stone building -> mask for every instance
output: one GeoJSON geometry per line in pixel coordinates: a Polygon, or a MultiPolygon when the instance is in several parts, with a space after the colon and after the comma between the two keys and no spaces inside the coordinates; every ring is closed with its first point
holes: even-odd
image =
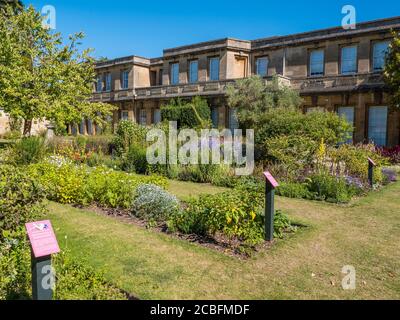
{"type": "MultiPolygon", "coordinates": [[[[98,78],[92,100],[116,104],[120,109],[114,112],[113,123],[117,123],[121,119],[128,119],[146,126],[161,121],[160,106],[173,97],[190,98],[196,95],[206,97],[212,110],[212,119],[215,126],[237,127],[234,110],[229,109],[226,102],[226,86],[235,80],[257,74],[267,81],[276,74],[282,82],[299,91],[304,100],[303,112],[318,111],[338,112],[354,124],[353,142],[373,141],[379,145],[393,146],[399,144],[400,130],[400,112],[388,105],[388,94],[382,79],[382,72],[386,51],[391,39],[391,30],[400,30],[400,16],[358,24],[355,30],[346,30],[340,27],[290,35],[273,37],[250,41],[227,38],[163,50],[163,57],[150,59],[137,56],[125,57],[98,63],[96,67],[98,78]]],[[[95,127],[86,122],[80,126],[81,133],[93,133],[95,127]]]]}

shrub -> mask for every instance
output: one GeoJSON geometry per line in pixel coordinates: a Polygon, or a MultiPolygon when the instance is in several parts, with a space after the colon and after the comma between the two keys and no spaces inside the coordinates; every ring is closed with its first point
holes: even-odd
{"type": "Polygon", "coordinates": [[[276,190],[277,195],[290,198],[298,198],[311,199],[313,198],[313,194],[308,190],[308,186],[306,183],[286,182],[282,182],[276,190]]]}
{"type": "Polygon", "coordinates": [[[336,177],[324,172],[313,175],[309,177],[308,182],[308,190],[316,195],[313,197],[317,200],[324,200],[329,202],[340,203],[346,203],[350,201],[352,197],[360,193],[360,190],[356,186],[347,184],[345,179],[341,177],[336,177]]]}
{"type": "MultiPolygon", "coordinates": [[[[187,207],[183,210],[177,213],[169,222],[169,228],[173,230],[178,230],[184,233],[188,234],[192,233],[196,234],[213,236],[219,232],[231,239],[237,239],[244,242],[245,245],[254,245],[260,243],[264,240],[264,194],[254,191],[236,189],[230,192],[213,195],[204,195],[197,199],[193,199],[187,203],[187,207]]],[[[275,220],[275,237],[282,237],[284,232],[296,231],[288,217],[277,209],[275,220]]]]}
{"type": "Polygon", "coordinates": [[[383,179],[381,169],[383,165],[387,164],[387,160],[377,153],[374,145],[351,145],[345,144],[336,149],[331,148],[327,150],[327,156],[332,162],[335,167],[337,172],[343,175],[351,175],[360,178],[365,184],[368,180],[368,158],[372,158],[377,165],[374,170],[374,178],[377,183],[381,183],[383,179]]]}
{"type": "Polygon", "coordinates": [[[175,217],[173,225],[179,230],[186,233],[192,233],[214,235],[219,231],[230,238],[236,237],[246,242],[254,244],[262,241],[263,237],[262,209],[263,203],[263,197],[258,194],[238,191],[233,191],[220,194],[212,195],[203,195],[196,199],[189,201],[186,209],[175,217]]]}
{"type": "MultiPolygon", "coordinates": [[[[25,173],[20,169],[16,167],[1,165],[0,168],[0,230],[14,230],[19,226],[36,218],[44,212],[44,208],[42,205],[42,201],[45,196],[42,188],[37,180],[25,173]]],[[[0,233],[0,240],[2,236],[0,233]]]]}
{"type": "Polygon", "coordinates": [[[47,151],[47,147],[44,139],[40,137],[36,137],[32,136],[33,137],[25,137],[16,142],[12,147],[11,153],[12,157],[9,161],[18,165],[25,165],[39,162],[45,158],[47,151]]]}
{"type": "Polygon", "coordinates": [[[146,220],[150,222],[163,222],[167,221],[170,216],[175,215],[179,211],[180,207],[178,199],[174,196],[165,191],[161,188],[155,185],[151,184],[142,184],[137,188],[136,193],[135,199],[133,203],[132,210],[132,214],[138,217],[146,220]]]}
{"type": "Polygon", "coordinates": [[[265,142],[266,158],[274,163],[280,163],[284,168],[286,176],[294,178],[298,173],[313,162],[314,155],[317,149],[318,145],[314,140],[306,136],[296,135],[291,135],[287,136],[279,136],[268,138],[265,142]]]}
{"type": "Polygon", "coordinates": [[[167,105],[161,107],[161,114],[163,120],[171,121],[175,121],[178,123],[178,127],[186,127],[190,128],[201,127],[210,127],[211,116],[211,112],[206,100],[199,97],[194,97],[191,101],[186,103],[181,100],[173,100],[167,105]]]}
{"type": "MultiPolygon", "coordinates": [[[[53,256],[53,266],[55,267],[57,280],[54,295],[54,299],[61,300],[65,299],[84,300],[121,300],[127,298],[119,289],[107,282],[103,274],[81,262],[71,258],[69,252],[63,252],[53,256]]],[[[31,255],[29,245],[24,228],[20,227],[16,232],[8,232],[5,237],[0,243],[0,300],[31,299],[31,255]]]]}
{"type": "Polygon", "coordinates": [[[128,120],[123,120],[118,123],[118,127],[116,131],[116,136],[112,143],[118,155],[122,155],[124,152],[128,151],[130,147],[134,144],[140,146],[145,147],[146,141],[147,128],[143,126],[128,120]]]}
{"type": "Polygon", "coordinates": [[[56,287],[54,293],[54,298],[58,300],[123,300],[127,299],[126,295],[121,292],[121,290],[109,283],[106,279],[103,272],[96,271],[94,268],[78,260],[71,258],[69,252],[62,252],[55,256],[54,263],[57,279],[56,287]]]}
{"type": "Polygon", "coordinates": [[[90,168],[83,165],[79,166],[68,163],[61,163],[57,164],[49,162],[39,164],[32,165],[28,168],[29,172],[33,178],[40,182],[46,189],[49,199],[62,203],[86,205],[96,203],[104,207],[119,208],[130,208],[133,201],[136,189],[141,184],[152,183],[164,188],[167,183],[165,178],[157,176],[144,176],[144,177],[113,170],[109,168],[103,167],[90,168]]]}
{"type": "Polygon", "coordinates": [[[130,172],[135,172],[139,174],[146,174],[148,170],[148,165],[146,153],[146,149],[147,148],[132,144],[129,148],[127,152],[122,156],[121,168],[125,171],[130,172]]]}

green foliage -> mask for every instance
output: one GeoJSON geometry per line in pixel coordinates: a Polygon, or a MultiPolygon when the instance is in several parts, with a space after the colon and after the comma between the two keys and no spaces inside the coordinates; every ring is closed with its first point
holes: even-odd
{"type": "Polygon", "coordinates": [[[276,190],[276,194],[280,196],[291,198],[298,198],[311,199],[313,198],[313,194],[308,190],[308,184],[304,183],[288,182],[282,182],[276,190]]]}
{"type": "Polygon", "coordinates": [[[31,137],[25,137],[19,140],[12,146],[11,151],[9,157],[9,161],[18,165],[27,165],[32,163],[36,163],[42,161],[45,157],[47,153],[47,147],[44,138],[40,137],[33,136],[31,137]]]}
{"type": "MultiPolygon", "coordinates": [[[[4,232],[6,230],[14,230],[25,223],[38,217],[45,211],[41,201],[44,199],[44,192],[37,180],[17,167],[1,165],[0,168],[0,230],[4,232]]],[[[2,236],[0,233],[0,240],[2,236]]]]}
{"type": "Polygon", "coordinates": [[[284,173],[287,178],[297,175],[299,171],[310,165],[314,159],[314,155],[317,149],[318,145],[313,139],[306,136],[292,134],[294,135],[285,135],[268,138],[265,142],[266,158],[274,163],[279,163],[283,166],[285,171],[284,173]]]}
{"type": "Polygon", "coordinates": [[[142,147],[146,147],[146,135],[149,130],[145,127],[131,121],[127,120],[123,120],[119,122],[118,127],[116,132],[116,136],[113,142],[113,145],[119,156],[125,152],[127,152],[132,145],[137,145],[142,147]]]}
{"type": "Polygon", "coordinates": [[[210,109],[206,100],[199,97],[195,97],[189,102],[184,102],[180,99],[176,100],[173,100],[168,104],[161,107],[161,111],[162,119],[169,121],[174,121],[178,122],[178,127],[181,128],[187,127],[188,128],[209,128],[211,125],[211,113],[210,109]]]}
{"type": "Polygon", "coordinates": [[[139,174],[146,174],[148,171],[148,165],[146,153],[146,148],[136,145],[131,145],[128,150],[127,153],[123,154],[122,158],[121,167],[124,171],[131,172],[135,172],[139,174]]]}
{"type": "Polygon", "coordinates": [[[350,201],[352,197],[360,193],[360,191],[354,186],[348,185],[345,179],[340,177],[336,177],[329,174],[325,172],[315,174],[311,175],[307,180],[308,190],[313,193],[316,200],[323,200],[328,202],[339,203],[346,203],[350,201]]]}
{"type": "Polygon", "coordinates": [[[186,233],[193,233],[214,236],[218,231],[230,238],[237,238],[252,243],[257,243],[262,241],[263,237],[262,218],[260,213],[262,212],[262,197],[256,194],[250,194],[242,192],[229,192],[225,193],[212,195],[203,195],[196,199],[190,201],[187,207],[183,212],[178,214],[174,222],[177,229],[186,233]]]}
{"type": "Polygon", "coordinates": [[[256,130],[260,125],[261,121],[260,117],[265,118],[265,113],[273,108],[282,108],[288,110],[300,107],[302,100],[297,92],[284,85],[279,83],[279,79],[275,76],[272,81],[266,83],[263,79],[258,76],[254,76],[248,78],[237,80],[234,85],[229,85],[227,89],[228,101],[229,106],[236,109],[239,122],[246,128],[252,128],[256,130]]]}
{"type": "MultiPolygon", "coordinates": [[[[68,252],[64,252],[53,256],[53,263],[56,273],[56,286],[54,294],[54,299],[59,300],[123,300],[127,298],[118,288],[107,282],[103,274],[99,272],[79,261],[73,260],[68,252]]],[[[31,299],[31,254],[24,227],[19,227],[15,232],[7,232],[5,237],[0,242],[0,300],[31,299]]]]}
{"type": "Polygon", "coordinates": [[[347,140],[353,129],[350,124],[346,122],[346,120],[334,113],[328,112],[313,112],[305,114],[298,110],[273,109],[264,114],[255,128],[255,138],[256,144],[263,145],[267,139],[282,136],[299,136],[306,137],[318,143],[323,139],[327,145],[336,145],[347,140]]]}
{"type": "Polygon", "coordinates": [[[383,179],[382,171],[382,167],[388,164],[388,160],[379,154],[374,145],[351,145],[345,144],[337,148],[331,148],[327,150],[327,155],[332,161],[337,170],[337,171],[354,176],[361,179],[364,183],[368,183],[368,158],[371,158],[376,163],[376,167],[374,169],[374,178],[376,183],[382,183],[383,179]]]}
{"type": "Polygon", "coordinates": [[[94,268],[82,262],[72,258],[68,252],[63,252],[55,256],[54,263],[56,271],[57,280],[54,295],[54,299],[59,300],[125,300],[127,299],[126,295],[121,292],[121,290],[109,283],[106,279],[103,272],[96,271],[94,268]]]}
{"type": "Polygon", "coordinates": [[[389,47],[389,51],[386,58],[386,62],[384,72],[384,78],[385,82],[391,91],[389,96],[391,100],[391,105],[395,107],[400,108],[400,33],[397,31],[393,31],[393,39],[389,47]]]}
{"type": "Polygon", "coordinates": [[[32,120],[45,118],[60,127],[64,127],[70,123],[78,123],[84,118],[91,119],[101,126],[105,119],[115,107],[111,105],[102,103],[91,103],[90,98],[93,92],[93,85],[96,76],[93,59],[90,55],[90,49],[81,50],[80,42],[83,38],[82,32],[69,37],[69,43],[64,44],[60,34],[42,26],[43,17],[31,6],[14,15],[10,11],[0,19],[0,108],[14,118],[25,119],[24,134],[28,135],[31,129],[32,120]]]}
{"type": "MultiPolygon", "coordinates": [[[[263,194],[248,187],[246,191],[238,189],[225,193],[213,195],[204,195],[197,199],[193,199],[187,203],[187,207],[176,215],[169,223],[170,228],[179,230],[184,233],[192,233],[213,236],[219,232],[230,239],[238,239],[248,245],[254,245],[263,241],[264,237],[264,198],[263,194]]],[[[284,231],[293,231],[290,222],[285,215],[281,217],[281,212],[277,210],[277,221],[275,233],[277,237],[281,237],[284,231]]]]}
{"type": "Polygon", "coordinates": [[[158,186],[151,184],[142,184],[137,188],[136,193],[135,199],[133,203],[132,210],[132,214],[147,221],[151,223],[156,222],[163,222],[167,221],[170,217],[176,214],[180,209],[180,204],[177,198],[164,190],[158,186]]]}
{"type": "Polygon", "coordinates": [[[167,183],[166,179],[158,176],[150,176],[142,177],[118,171],[103,167],[90,168],[86,166],[79,166],[69,163],[53,163],[47,162],[29,166],[28,171],[31,176],[42,184],[46,189],[49,199],[62,203],[86,205],[96,203],[101,206],[115,208],[130,208],[133,201],[136,189],[141,184],[152,183],[165,188],[167,183]]]}

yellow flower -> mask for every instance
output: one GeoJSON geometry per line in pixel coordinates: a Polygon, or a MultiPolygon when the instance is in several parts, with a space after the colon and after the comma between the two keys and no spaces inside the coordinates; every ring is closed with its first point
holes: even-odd
{"type": "Polygon", "coordinates": [[[250,214],[252,218],[252,220],[254,220],[256,216],[255,212],[253,210],[250,214]]]}

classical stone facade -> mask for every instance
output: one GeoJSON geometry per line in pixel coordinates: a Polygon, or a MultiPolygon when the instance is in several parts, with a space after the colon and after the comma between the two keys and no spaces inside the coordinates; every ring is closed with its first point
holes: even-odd
{"type": "MultiPolygon", "coordinates": [[[[355,129],[352,141],[361,142],[372,140],[377,144],[391,146],[399,144],[400,128],[400,112],[388,105],[388,94],[382,79],[382,69],[384,61],[384,53],[391,39],[391,30],[400,30],[400,16],[358,24],[356,30],[345,30],[339,27],[298,34],[268,38],[250,41],[227,38],[164,50],[162,57],[151,59],[135,56],[125,57],[98,63],[96,67],[99,76],[93,96],[93,101],[100,101],[116,104],[120,109],[114,113],[113,121],[115,125],[120,119],[128,119],[146,125],[160,121],[160,106],[173,97],[190,98],[197,95],[207,98],[212,109],[213,122],[217,126],[236,127],[236,123],[233,110],[228,109],[226,102],[226,86],[238,79],[258,74],[268,82],[274,74],[284,83],[299,91],[304,100],[304,112],[316,110],[338,112],[354,124],[355,129]]],[[[86,123],[81,128],[82,133],[93,133],[86,123]]]]}

